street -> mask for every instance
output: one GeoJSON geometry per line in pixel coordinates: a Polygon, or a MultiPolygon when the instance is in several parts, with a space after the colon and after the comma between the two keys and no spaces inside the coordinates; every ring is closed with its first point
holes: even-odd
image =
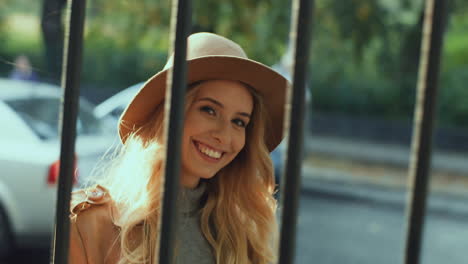
{"type": "MultiPolygon", "coordinates": [[[[405,224],[403,207],[387,206],[382,206],[376,203],[361,201],[346,201],[318,196],[302,195],[298,225],[297,250],[296,263],[304,263],[335,264],[339,263],[354,264],[388,264],[403,263],[404,235],[405,224]]],[[[426,219],[425,237],[421,264],[438,264],[442,263],[459,264],[467,264],[466,246],[468,242],[468,217],[460,217],[456,218],[430,213],[426,219]]]]}
{"type": "MultiPolygon", "coordinates": [[[[404,206],[391,206],[362,200],[344,199],[311,192],[304,192],[301,196],[297,235],[297,254],[295,263],[340,264],[389,264],[402,263],[404,242],[404,206]]],[[[432,213],[427,217],[422,264],[438,264],[442,263],[459,264],[466,264],[468,258],[465,254],[468,243],[468,217],[458,217],[448,216],[438,213],[432,213]]],[[[48,263],[48,249],[42,250],[23,250],[2,264],[33,263],[48,263]]]]}

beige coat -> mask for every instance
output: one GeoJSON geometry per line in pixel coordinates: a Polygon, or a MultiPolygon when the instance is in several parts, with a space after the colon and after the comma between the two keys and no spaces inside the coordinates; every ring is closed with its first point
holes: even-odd
{"type": "Polygon", "coordinates": [[[71,210],[69,264],[112,264],[117,263],[120,255],[119,227],[114,224],[113,217],[114,210],[113,203],[106,189],[100,186],[77,191],[72,193],[71,210]]]}

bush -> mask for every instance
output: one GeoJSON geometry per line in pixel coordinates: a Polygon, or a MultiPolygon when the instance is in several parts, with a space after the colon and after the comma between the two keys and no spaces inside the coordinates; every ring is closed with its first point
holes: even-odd
{"type": "Polygon", "coordinates": [[[442,74],[439,89],[438,103],[439,105],[438,114],[441,125],[452,126],[459,126],[468,128],[468,90],[466,86],[468,82],[468,64],[464,67],[461,67],[442,74]]]}
{"type": "MultiPolygon", "coordinates": [[[[381,118],[389,120],[412,120],[414,113],[416,86],[416,77],[408,76],[404,79],[398,81],[371,78],[362,74],[360,79],[341,73],[324,73],[320,67],[310,67],[314,69],[310,85],[312,93],[312,111],[341,114],[348,114],[381,118]]],[[[465,85],[468,81],[468,66],[447,72],[441,72],[437,101],[438,112],[436,118],[440,125],[446,127],[453,127],[468,128],[468,90],[465,85]]]]}
{"type": "Polygon", "coordinates": [[[119,90],[130,85],[145,80],[155,73],[157,69],[161,69],[164,65],[167,55],[166,51],[150,50],[148,51],[138,47],[136,43],[130,48],[120,45],[116,39],[93,36],[99,32],[92,32],[88,34],[85,42],[82,79],[84,83],[91,83],[100,85],[104,89],[119,90]]]}

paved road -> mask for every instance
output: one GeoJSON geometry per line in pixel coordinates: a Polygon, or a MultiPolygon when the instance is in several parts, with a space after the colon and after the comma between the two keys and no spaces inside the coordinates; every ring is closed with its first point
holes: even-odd
{"type": "MultiPolygon", "coordinates": [[[[322,264],[393,264],[402,263],[404,232],[404,211],[403,206],[391,206],[363,200],[344,200],[334,197],[330,198],[323,194],[310,193],[302,195],[298,227],[296,263],[307,264],[313,263],[322,264]]],[[[457,264],[468,263],[467,247],[468,243],[468,217],[458,216],[448,216],[438,213],[431,213],[428,218],[422,264],[437,264],[444,263],[457,264]]],[[[48,257],[47,250],[24,250],[17,253],[14,258],[0,264],[37,263],[48,263],[48,257]]]]}
{"type": "MultiPolygon", "coordinates": [[[[404,231],[405,226],[403,206],[383,206],[376,203],[361,201],[346,201],[319,196],[302,196],[298,227],[297,254],[296,263],[343,264],[390,264],[403,263],[404,231]]],[[[430,213],[427,221],[422,260],[422,264],[438,264],[442,263],[461,264],[468,263],[467,247],[468,243],[468,217],[456,217],[430,213]]]]}

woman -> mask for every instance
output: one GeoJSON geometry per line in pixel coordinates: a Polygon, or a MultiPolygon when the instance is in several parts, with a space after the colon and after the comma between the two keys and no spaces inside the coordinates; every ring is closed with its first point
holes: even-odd
{"type": "MultiPolygon", "coordinates": [[[[181,160],[181,189],[179,197],[178,224],[174,263],[272,263],[275,258],[274,250],[276,227],[275,215],[276,203],[273,197],[274,181],[272,164],[268,154],[281,142],[284,98],[288,82],[283,77],[264,65],[249,59],[239,45],[223,37],[209,33],[196,33],[188,38],[188,88],[186,100],[181,160]]],[[[162,199],[164,148],[164,100],[167,72],[173,65],[170,57],[164,69],[148,80],[124,111],[119,122],[119,134],[123,144],[121,151],[103,171],[104,177],[97,180],[98,186],[75,192],[72,196],[70,246],[70,263],[152,263],[158,259],[157,253],[162,199]]]]}

